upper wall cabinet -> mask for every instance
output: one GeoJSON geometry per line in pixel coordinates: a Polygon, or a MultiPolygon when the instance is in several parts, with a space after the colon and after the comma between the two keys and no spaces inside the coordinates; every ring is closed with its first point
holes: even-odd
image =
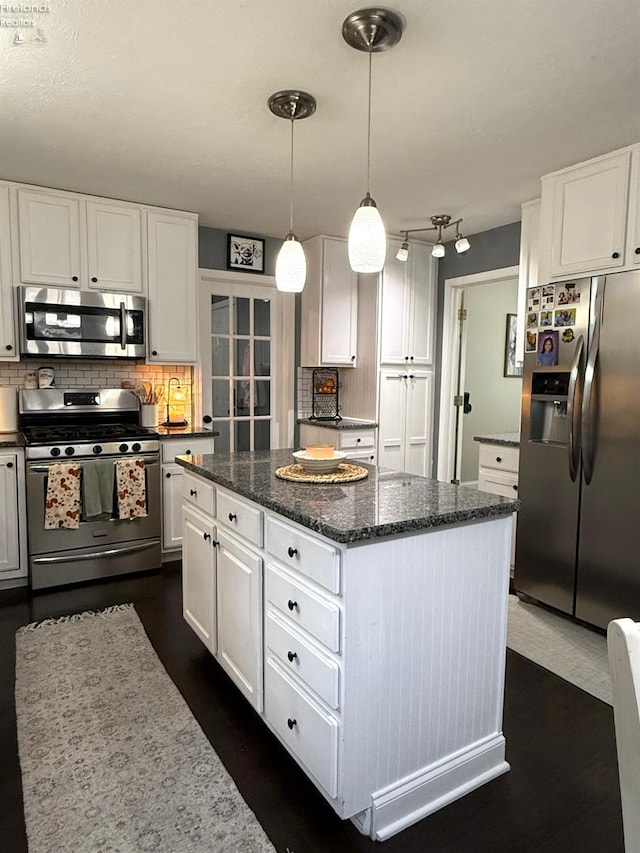
{"type": "Polygon", "coordinates": [[[55,286],[143,293],[141,250],[141,211],[139,207],[114,201],[98,199],[44,189],[17,188],[19,276],[22,282],[55,286]]]}
{"type": "Polygon", "coordinates": [[[431,247],[423,244],[412,243],[407,262],[397,261],[395,254],[401,243],[389,241],[389,250],[382,275],[382,298],[380,314],[380,363],[395,365],[429,365],[433,363],[433,330],[435,283],[435,263],[431,253],[431,247]]]}
{"type": "Polygon", "coordinates": [[[301,299],[301,364],[306,366],[327,365],[356,367],[357,348],[358,276],[350,269],[346,240],[331,237],[319,236],[303,242],[307,261],[307,281],[301,299]]]}
{"type": "Polygon", "coordinates": [[[639,204],[640,186],[636,162],[640,154],[640,147],[633,146],[546,176],[542,180],[540,247],[540,281],[566,278],[581,274],[608,272],[629,268],[637,262],[636,249],[640,248],[636,212],[639,204]],[[629,184],[633,159],[635,183],[629,184]]]}
{"type": "Polygon", "coordinates": [[[198,218],[196,214],[148,211],[147,218],[148,260],[149,332],[148,361],[173,364],[184,363],[195,363],[197,359],[196,317],[197,237],[198,218]]]}
{"type": "Polygon", "coordinates": [[[9,191],[8,187],[0,185],[0,361],[19,361],[15,317],[15,308],[13,298],[12,264],[10,240],[9,191]]]}

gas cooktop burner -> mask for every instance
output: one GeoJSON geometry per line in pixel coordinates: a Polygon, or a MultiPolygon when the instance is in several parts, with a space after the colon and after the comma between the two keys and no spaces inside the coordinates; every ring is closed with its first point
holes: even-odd
{"type": "Polygon", "coordinates": [[[140,438],[145,439],[158,437],[157,432],[134,424],[118,423],[116,424],[92,424],[45,426],[36,426],[24,428],[23,432],[28,445],[38,444],[75,443],[140,438]]]}

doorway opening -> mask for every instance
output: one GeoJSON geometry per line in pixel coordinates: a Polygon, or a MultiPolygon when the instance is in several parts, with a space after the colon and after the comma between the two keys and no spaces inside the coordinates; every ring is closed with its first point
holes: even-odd
{"type": "Polygon", "coordinates": [[[517,313],[518,267],[515,266],[446,280],[443,319],[442,384],[439,423],[438,480],[473,485],[477,483],[479,445],[473,437],[518,432],[520,419],[521,378],[504,369],[508,342],[507,315],[517,313]]]}

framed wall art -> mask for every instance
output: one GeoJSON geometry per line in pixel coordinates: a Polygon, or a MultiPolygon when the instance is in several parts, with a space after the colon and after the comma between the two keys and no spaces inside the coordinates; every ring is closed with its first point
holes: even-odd
{"type": "Polygon", "coordinates": [[[227,238],[227,269],[260,274],[264,272],[264,263],[265,243],[264,239],[228,233],[227,238]]]}
{"type": "Polygon", "coordinates": [[[522,366],[517,364],[516,359],[516,338],[517,314],[506,314],[506,321],[505,345],[504,366],[504,377],[522,377],[522,366]]]}

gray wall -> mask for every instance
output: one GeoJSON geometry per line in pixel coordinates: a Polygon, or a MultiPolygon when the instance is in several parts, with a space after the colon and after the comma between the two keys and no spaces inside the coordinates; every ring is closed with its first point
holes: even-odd
{"type": "Polygon", "coordinates": [[[434,423],[433,476],[436,477],[439,439],[437,428],[439,419],[441,386],[440,367],[442,360],[442,340],[444,293],[444,283],[447,279],[519,265],[521,222],[516,222],[473,235],[468,235],[472,247],[466,254],[460,255],[455,252],[454,242],[446,243],[446,256],[439,261],[438,270],[437,312],[436,329],[436,373],[434,393],[434,423]]]}
{"type": "Polygon", "coordinates": [[[263,235],[248,233],[242,229],[235,231],[228,229],[224,230],[202,226],[198,228],[199,255],[199,267],[210,269],[227,269],[227,234],[232,233],[266,240],[265,247],[265,265],[264,274],[275,275],[275,263],[283,238],[267,237],[263,235]]]}

